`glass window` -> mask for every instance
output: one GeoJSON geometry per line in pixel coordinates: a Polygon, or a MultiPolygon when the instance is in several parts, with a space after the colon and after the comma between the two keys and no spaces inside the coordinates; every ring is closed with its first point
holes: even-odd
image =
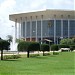
{"type": "Polygon", "coordinates": [[[70,20],[70,37],[74,37],[75,35],[75,20],[70,20]]]}
{"type": "Polygon", "coordinates": [[[25,37],[25,22],[23,22],[23,37],[25,37]]]}
{"type": "Polygon", "coordinates": [[[50,20],[49,22],[51,23],[48,25],[49,33],[49,37],[53,37],[54,35],[54,20],[50,20]]]}
{"type": "Polygon", "coordinates": [[[30,22],[27,22],[27,24],[26,28],[27,26],[26,31],[26,35],[29,39],[30,35],[30,22]]]}
{"type": "Polygon", "coordinates": [[[48,37],[48,20],[43,20],[43,37],[48,37]]]}
{"type": "Polygon", "coordinates": [[[35,37],[36,35],[36,21],[32,21],[32,37],[35,37]]]}
{"type": "Polygon", "coordinates": [[[68,37],[68,20],[63,20],[63,35],[64,37],[68,37]]]}
{"type": "Polygon", "coordinates": [[[61,20],[56,20],[56,36],[59,37],[61,36],[61,20]]]}
{"type": "Polygon", "coordinates": [[[41,37],[41,21],[37,21],[37,33],[38,37],[41,37]]]}

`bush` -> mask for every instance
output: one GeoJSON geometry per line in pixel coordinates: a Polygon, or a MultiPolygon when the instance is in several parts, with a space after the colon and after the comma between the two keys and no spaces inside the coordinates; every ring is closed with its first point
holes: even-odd
{"type": "Polygon", "coordinates": [[[0,39],[0,44],[1,56],[1,60],[3,60],[3,50],[9,50],[10,48],[10,43],[6,40],[4,40],[0,39]]]}
{"type": "Polygon", "coordinates": [[[58,45],[51,45],[51,50],[54,51],[58,51],[59,47],[58,49],[58,45]]]}
{"type": "Polygon", "coordinates": [[[49,51],[49,45],[47,44],[41,44],[40,49],[40,51],[43,51],[43,55],[44,57],[44,53],[45,51],[49,51]]]}
{"type": "Polygon", "coordinates": [[[16,59],[20,58],[20,55],[5,55],[4,58],[4,60],[9,59],[16,59]]]}
{"type": "Polygon", "coordinates": [[[41,46],[40,50],[43,51],[49,51],[49,45],[47,44],[41,44],[41,46]]]}
{"type": "Polygon", "coordinates": [[[27,56],[29,59],[29,55],[30,51],[38,51],[40,48],[40,44],[37,42],[28,42],[22,41],[24,42],[20,42],[18,45],[18,51],[27,51],[27,56]]]}
{"type": "Polygon", "coordinates": [[[28,50],[31,51],[36,51],[40,50],[40,44],[36,42],[31,42],[28,47],[28,50]]]}
{"type": "Polygon", "coordinates": [[[71,51],[75,50],[75,45],[70,45],[70,49],[71,51]]]}
{"type": "Polygon", "coordinates": [[[40,44],[37,42],[28,42],[22,41],[24,42],[20,42],[18,45],[18,51],[38,51],[40,48],[40,44]]]}
{"type": "Polygon", "coordinates": [[[50,55],[50,53],[44,53],[44,56],[46,56],[50,55]]]}
{"type": "Polygon", "coordinates": [[[70,46],[69,45],[61,44],[57,46],[60,48],[58,49],[63,48],[70,48],[70,46]]]}
{"type": "Polygon", "coordinates": [[[41,56],[39,54],[30,54],[30,57],[34,57],[41,56]]]}
{"type": "Polygon", "coordinates": [[[27,42],[23,41],[19,43],[18,46],[18,51],[27,51],[28,47],[30,43],[31,42],[27,42]]]}
{"type": "Polygon", "coordinates": [[[53,52],[53,55],[58,55],[60,53],[58,52],[53,52]]]}

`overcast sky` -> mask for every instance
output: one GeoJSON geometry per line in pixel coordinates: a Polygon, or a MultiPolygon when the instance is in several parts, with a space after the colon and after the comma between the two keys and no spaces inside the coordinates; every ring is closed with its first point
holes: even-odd
{"type": "Polygon", "coordinates": [[[18,13],[23,12],[34,11],[38,10],[53,9],[62,9],[75,10],[74,6],[75,8],[74,3],[75,5],[75,0],[0,0],[0,37],[4,38],[5,39],[7,35],[12,35],[13,31],[12,25],[13,25],[15,24],[10,21],[9,20],[9,14],[18,13]]]}

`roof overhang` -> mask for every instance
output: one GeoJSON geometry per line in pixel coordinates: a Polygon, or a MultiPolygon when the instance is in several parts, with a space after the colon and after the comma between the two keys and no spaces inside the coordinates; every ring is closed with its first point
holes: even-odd
{"type": "Polygon", "coordinates": [[[43,15],[43,19],[45,19],[52,18],[50,19],[54,18],[54,15],[56,15],[56,19],[61,19],[62,14],[63,15],[63,19],[69,19],[67,18],[71,19],[75,19],[75,10],[46,10],[42,11],[32,12],[25,13],[13,14],[9,15],[9,20],[14,21],[17,19],[19,21],[22,17],[23,19],[27,17],[27,20],[30,20],[31,15],[32,16],[32,20],[35,20],[36,19],[36,15],[38,20],[41,19],[42,14],[43,15]],[[70,16],[70,17],[67,16],[71,15],[70,16]]]}

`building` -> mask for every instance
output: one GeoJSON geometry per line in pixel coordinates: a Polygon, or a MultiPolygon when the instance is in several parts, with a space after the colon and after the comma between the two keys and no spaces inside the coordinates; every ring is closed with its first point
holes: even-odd
{"type": "Polygon", "coordinates": [[[19,37],[19,39],[25,39],[25,41],[41,41],[45,39],[49,39],[53,41],[55,44],[59,42],[59,39],[67,38],[71,38],[75,36],[75,14],[74,16],[75,12],[74,10],[43,10],[45,11],[31,12],[25,13],[15,14],[9,15],[9,19],[14,22],[15,22],[15,38],[19,37]],[[17,35],[19,32],[19,36],[17,35]]]}

